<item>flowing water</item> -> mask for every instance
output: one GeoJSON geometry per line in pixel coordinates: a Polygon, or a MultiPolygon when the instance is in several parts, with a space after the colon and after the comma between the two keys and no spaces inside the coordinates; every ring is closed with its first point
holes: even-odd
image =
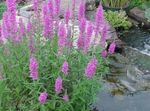
{"type": "Polygon", "coordinates": [[[102,91],[98,94],[97,101],[95,104],[96,108],[96,111],[150,111],[150,82],[150,32],[140,29],[136,28],[134,28],[129,31],[122,34],[120,39],[125,43],[125,57],[119,54],[116,54],[112,59],[110,63],[110,66],[111,72],[104,78],[102,91]]]}

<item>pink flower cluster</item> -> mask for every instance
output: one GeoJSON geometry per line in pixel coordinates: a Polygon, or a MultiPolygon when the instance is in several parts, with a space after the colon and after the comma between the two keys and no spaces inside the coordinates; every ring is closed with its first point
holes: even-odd
{"type": "Polygon", "coordinates": [[[55,91],[57,94],[61,93],[63,80],[62,79],[59,75],[59,78],[58,76],[55,82],[55,91]]]}
{"type": "Polygon", "coordinates": [[[32,79],[33,80],[37,80],[38,78],[38,63],[35,57],[32,56],[30,59],[29,69],[30,71],[30,76],[32,79]]]}
{"type": "Polygon", "coordinates": [[[68,67],[68,63],[69,62],[65,61],[62,66],[61,69],[64,74],[67,75],[68,73],[69,68],[68,67]]]}
{"type": "Polygon", "coordinates": [[[52,39],[53,33],[53,12],[50,12],[54,10],[50,10],[53,8],[51,8],[53,5],[52,5],[52,1],[48,3],[45,2],[43,5],[43,34],[45,38],[52,39]],[[49,6],[51,6],[50,8],[49,6]]]}
{"type": "Polygon", "coordinates": [[[97,61],[96,58],[94,58],[90,60],[85,70],[85,76],[89,78],[90,80],[92,78],[96,70],[97,65],[97,61]]]}
{"type": "Polygon", "coordinates": [[[38,99],[41,104],[44,104],[45,103],[48,96],[48,93],[46,92],[42,92],[39,97],[38,99]]]}

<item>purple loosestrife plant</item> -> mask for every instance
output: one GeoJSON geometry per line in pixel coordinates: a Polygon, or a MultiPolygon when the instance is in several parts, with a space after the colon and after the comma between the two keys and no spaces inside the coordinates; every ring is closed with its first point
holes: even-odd
{"type": "Polygon", "coordinates": [[[113,54],[115,51],[116,46],[115,42],[112,42],[109,47],[108,52],[109,54],[113,54]]]}
{"type": "Polygon", "coordinates": [[[61,23],[58,30],[58,54],[61,54],[63,49],[65,46],[67,42],[66,38],[67,40],[67,34],[66,29],[64,23],[61,23]]]}
{"type": "Polygon", "coordinates": [[[64,14],[65,23],[67,26],[68,28],[68,24],[71,17],[71,13],[69,9],[70,8],[67,8],[64,14]]]}
{"type": "Polygon", "coordinates": [[[102,29],[101,34],[101,38],[100,43],[103,49],[104,48],[105,48],[106,39],[108,38],[106,38],[108,33],[109,28],[107,24],[105,23],[102,29]]]}
{"type": "Polygon", "coordinates": [[[38,16],[38,15],[39,11],[38,13],[39,4],[39,0],[32,0],[33,7],[35,15],[38,16]]]}
{"type": "Polygon", "coordinates": [[[62,64],[61,71],[66,75],[68,75],[69,66],[67,61],[66,61],[62,64]]]}
{"type": "Polygon", "coordinates": [[[85,70],[85,76],[89,78],[90,80],[92,78],[96,70],[97,65],[97,61],[96,58],[92,58],[94,59],[91,59],[87,66],[85,70]]]}
{"type": "Polygon", "coordinates": [[[57,94],[61,93],[63,81],[61,77],[60,76],[56,78],[58,79],[55,80],[55,90],[56,94],[57,94]]]}
{"type": "Polygon", "coordinates": [[[34,43],[34,32],[32,23],[29,21],[27,25],[27,31],[29,38],[29,42],[28,46],[30,50],[30,55],[31,55],[35,52],[34,43]]]}
{"type": "Polygon", "coordinates": [[[104,21],[105,23],[104,18],[104,12],[101,2],[100,4],[96,11],[96,15],[95,20],[96,24],[95,28],[96,26],[96,36],[97,34],[98,33],[100,32],[100,28],[103,27],[104,21]]]}
{"type": "Polygon", "coordinates": [[[40,95],[38,99],[40,103],[40,104],[44,104],[45,103],[48,96],[48,93],[47,92],[43,92],[41,93],[40,94],[40,95]]]}
{"type": "Polygon", "coordinates": [[[3,13],[2,24],[2,29],[1,33],[3,38],[8,38],[9,34],[10,27],[9,22],[8,16],[9,18],[8,13],[9,12],[5,12],[3,13]]]}
{"type": "Polygon", "coordinates": [[[22,42],[23,37],[26,35],[26,31],[25,26],[22,19],[20,17],[19,21],[18,25],[19,24],[18,31],[18,35],[20,38],[22,42]]]}
{"type": "Polygon", "coordinates": [[[69,100],[69,97],[67,93],[67,90],[66,90],[64,95],[62,99],[66,102],[70,101],[69,100]]]}
{"type": "Polygon", "coordinates": [[[79,21],[79,30],[80,30],[77,42],[78,49],[80,49],[80,50],[84,49],[84,45],[85,35],[86,24],[86,20],[87,19],[83,18],[79,21]]]}
{"type": "Polygon", "coordinates": [[[37,80],[38,78],[38,63],[35,57],[31,56],[30,59],[29,68],[30,72],[30,76],[32,79],[33,80],[37,80]]]}
{"type": "Polygon", "coordinates": [[[54,18],[54,4],[53,0],[49,0],[48,3],[48,7],[51,18],[54,18]]]}
{"type": "Polygon", "coordinates": [[[53,22],[52,17],[49,12],[48,8],[48,4],[46,3],[44,3],[43,6],[43,34],[45,38],[47,38],[51,39],[53,35],[53,22]]]}
{"type": "Polygon", "coordinates": [[[106,50],[102,50],[101,55],[104,59],[107,55],[107,51],[106,50]]]}
{"type": "Polygon", "coordinates": [[[54,11],[56,17],[57,16],[59,15],[60,9],[61,0],[54,0],[55,2],[55,9],[54,7],[55,13],[54,11]]]}
{"type": "Polygon", "coordinates": [[[90,46],[91,38],[92,34],[94,30],[93,24],[90,22],[89,22],[87,27],[86,36],[84,42],[84,52],[87,53],[90,46]]]}
{"type": "Polygon", "coordinates": [[[78,19],[79,21],[83,18],[85,18],[85,5],[84,0],[80,0],[80,3],[78,15],[78,19]]]}

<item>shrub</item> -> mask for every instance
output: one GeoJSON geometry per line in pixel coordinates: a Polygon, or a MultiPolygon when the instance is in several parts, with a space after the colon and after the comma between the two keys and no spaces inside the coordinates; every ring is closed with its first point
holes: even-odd
{"type": "Polygon", "coordinates": [[[109,11],[105,12],[105,17],[108,22],[115,28],[119,28],[128,29],[131,27],[131,23],[128,21],[128,17],[126,16],[126,12],[124,11],[109,11]]]}
{"type": "MultiPolygon", "coordinates": [[[[11,6],[12,11],[8,9],[3,16],[2,27],[0,39],[0,64],[2,67],[1,73],[3,78],[0,82],[0,110],[5,111],[9,110],[14,111],[18,110],[21,111],[88,111],[90,110],[89,106],[95,101],[97,92],[100,91],[101,84],[100,86],[101,75],[106,73],[108,69],[107,65],[108,61],[100,56],[101,50],[105,48],[100,46],[100,44],[93,46],[89,45],[91,38],[93,30],[92,23],[89,23],[86,29],[86,24],[87,22],[84,17],[84,4],[85,3],[81,2],[80,7],[80,21],[79,19],[80,35],[81,35],[78,39],[78,47],[69,44],[73,42],[71,38],[67,39],[68,29],[69,27],[62,22],[58,25],[59,21],[54,22],[51,13],[47,9],[47,1],[43,6],[43,20],[42,24],[34,24],[34,25],[29,21],[27,28],[24,25],[22,20],[20,18],[18,26],[16,25],[15,16],[16,8],[9,3],[8,2],[7,7],[11,6]],[[57,33],[52,31],[54,27],[58,28],[57,33]],[[9,17],[14,19],[10,21],[9,17]],[[85,38],[83,39],[84,34],[86,34],[85,38]],[[54,26],[53,22],[57,24],[54,26]],[[41,32],[41,25],[43,27],[41,32]],[[6,17],[8,21],[5,21],[6,17]],[[9,24],[7,27],[7,22],[9,24]],[[12,29],[11,31],[8,29],[12,29]]],[[[100,22],[98,21],[99,17],[103,21],[103,14],[102,6],[99,6],[97,13],[97,29],[99,28],[100,22]]],[[[105,41],[107,30],[106,26],[102,32],[102,38],[101,43],[105,41]]],[[[38,7],[36,2],[33,6],[34,6],[35,16],[38,16],[38,7]]],[[[67,25],[70,18],[70,14],[64,14],[66,15],[65,20],[67,25]]],[[[57,2],[57,9],[55,13],[59,14],[59,3],[57,2]]],[[[114,48],[114,44],[109,51],[113,53],[114,48]]],[[[104,56],[102,57],[106,57],[106,50],[104,56]]],[[[49,6],[53,6],[49,2],[49,6]]]]}

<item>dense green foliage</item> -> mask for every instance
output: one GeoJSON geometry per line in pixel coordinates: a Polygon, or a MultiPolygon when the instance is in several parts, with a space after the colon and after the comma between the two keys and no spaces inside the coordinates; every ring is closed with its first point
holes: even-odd
{"type": "Polygon", "coordinates": [[[106,12],[105,13],[105,17],[108,22],[115,28],[120,28],[127,29],[131,27],[131,23],[128,21],[128,17],[126,15],[125,11],[108,11],[106,12]]]}
{"type": "Polygon", "coordinates": [[[36,57],[39,64],[38,70],[39,72],[39,79],[36,81],[32,81],[29,77],[29,59],[30,57],[27,38],[24,38],[23,42],[16,44],[12,44],[10,41],[0,47],[0,64],[2,68],[1,72],[4,78],[0,82],[0,111],[9,111],[7,110],[15,111],[19,110],[20,111],[89,111],[90,104],[94,102],[97,93],[100,89],[101,85],[100,84],[101,75],[106,73],[108,70],[107,63],[107,59],[102,59],[99,53],[100,51],[99,47],[96,48],[94,52],[92,52],[85,54],[76,49],[72,48],[71,51],[64,53],[61,56],[57,55],[57,37],[50,41],[43,42],[40,38],[40,33],[39,35],[35,34],[35,40],[34,45],[35,43],[36,52],[34,56],[36,57]],[[98,61],[97,69],[95,74],[92,79],[88,79],[84,74],[84,71],[89,61],[92,57],[96,57],[98,61]],[[54,83],[59,74],[63,80],[63,90],[61,94],[57,95],[54,90],[54,83]],[[41,91],[47,91],[49,95],[47,101],[44,105],[40,105],[38,101],[38,97],[41,91]],[[66,77],[61,71],[61,66],[66,59],[69,64],[69,73],[66,77]],[[67,102],[63,101],[62,98],[66,88],[69,96],[69,101],[67,102]]]}

